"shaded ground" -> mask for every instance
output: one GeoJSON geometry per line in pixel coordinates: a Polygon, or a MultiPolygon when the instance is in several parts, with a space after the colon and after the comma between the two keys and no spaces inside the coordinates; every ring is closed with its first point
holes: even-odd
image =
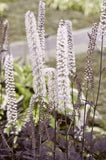
{"type": "MultiPolygon", "coordinates": [[[[29,10],[34,11],[35,15],[37,16],[39,0],[17,0],[13,2],[8,2],[7,4],[9,5],[9,9],[7,13],[7,19],[9,20],[10,24],[10,36],[11,41],[16,41],[23,40],[27,39],[25,37],[25,31],[24,20],[25,12],[27,12],[29,10]]],[[[59,20],[62,19],[67,19],[72,20],[74,30],[82,28],[89,27],[91,26],[93,22],[97,21],[99,19],[99,15],[91,16],[91,15],[87,17],[82,13],[74,11],[64,11],[54,10],[46,6],[46,32],[52,34],[56,34],[58,26],[59,20]]]]}

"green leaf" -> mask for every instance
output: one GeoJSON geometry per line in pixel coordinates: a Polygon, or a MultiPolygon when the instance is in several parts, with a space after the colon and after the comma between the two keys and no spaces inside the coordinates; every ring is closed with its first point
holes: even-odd
{"type": "MultiPolygon", "coordinates": [[[[50,124],[49,125],[54,128],[55,128],[55,118],[51,115],[49,115],[50,120],[50,124]]],[[[56,125],[57,127],[57,123],[56,121],[56,125]]]]}
{"type": "Polygon", "coordinates": [[[16,144],[18,137],[19,136],[15,136],[13,142],[13,144],[16,144]]]}

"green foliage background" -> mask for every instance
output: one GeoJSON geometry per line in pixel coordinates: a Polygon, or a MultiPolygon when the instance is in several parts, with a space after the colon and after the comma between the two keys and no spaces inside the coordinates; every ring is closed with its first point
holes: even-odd
{"type": "Polygon", "coordinates": [[[1,0],[0,2],[11,2],[16,0],[1,0]]]}
{"type": "Polygon", "coordinates": [[[100,8],[101,0],[45,0],[46,3],[51,7],[55,9],[65,10],[70,9],[74,10],[81,11],[86,15],[98,13],[100,10],[100,8]]]}

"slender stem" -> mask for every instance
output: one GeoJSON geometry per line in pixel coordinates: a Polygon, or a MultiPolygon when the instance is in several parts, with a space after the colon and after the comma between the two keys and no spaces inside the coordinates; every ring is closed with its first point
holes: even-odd
{"type": "Polygon", "coordinates": [[[71,83],[72,87],[72,94],[71,92],[72,99],[73,111],[74,109],[74,100],[73,87],[73,82],[71,83]]]}
{"type": "Polygon", "coordinates": [[[96,102],[94,108],[94,112],[92,122],[92,129],[91,133],[93,136],[93,129],[94,125],[95,117],[96,112],[98,103],[100,92],[101,83],[102,71],[102,63],[103,49],[103,36],[102,34],[101,48],[100,60],[100,64],[99,77],[99,81],[97,95],[96,102]]]}
{"type": "Polygon", "coordinates": [[[12,160],[14,160],[14,156],[13,147],[13,141],[12,144],[12,158],[11,156],[12,160]]]}
{"type": "Polygon", "coordinates": [[[8,144],[3,133],[1,127],[0,129],[0,134],[3,140],[9,151],[10,152],[12,153],[12,150],[8,144]]]}
{"type": "Polygon", "coordinates": [[[74,127],[75,123],[74,125],[75,121],[75,112],[74,103],[74,99],[73,86],[73,82],[72,80],[71,85],[72,90],[71,95],[73,108],[73,138],[74,140],[74,135],[75,125],[74,127]]]}
{"type": "Polygon", "coordinates": [[[14,144],[13,139],[14,141],[15,134],[13,132],[12,139],[13,137],[12,141],[11,150],[12,150],[11,155],[11,160],[14,160],[14,156],[15,158],[14,153],[14,144]]]}
{"type": "Polygon", "coordinates": [[[82,144],[82,155],[81,160],[83,160],[83,159],[84,145],[85,145],[84,142],[85,133],[86,121],[86,108],[88,96],[88,82],[87,80],[86,90],[87,88],[86,95],[85,103],[84,110],[84,118],[83,131],[82,144]]]}
{"type": "Polygon", "coordinates": [[[65,113],[65,120],[66,132],[66,160],[70,159],[68,157],[68,137],[67,124],[67,116],[66,107],[65,106],[66,106],[64,102],[65,113]]]}
{"type": "Polygon", "coordinates": [[[38,155],[37,156],[38,160],[40,160],[40,156],[41,148],[41,141],[40,128],[40,122],[39,120],[39,124],[38,128],[39,126],[38,131],[38,155]]]}
{"type": "Polygon", "coordinates": [[[1,97],[0,95],[1,102],[1,106],[2,104],[2,47],[3,49],[2,40],[2,27],[1,18],[0,21],[0,77],[1,91],[1,97]]]}
{"type": "Polygon", "coordinates": [[[30,121],[31,123],[32,137],[32,144],[33,156],[34,160],[35,160],[35,155],[37,154],[35,152],[36,146],[35,133],[35,129],[33,120],[33,116],[31,115],[30,121]]]}
{"type": "Polygon", "coordinates": [[[41,114],[42,110],[41,112],[42,108],[41,110],[42,104],[42,102],[40,102],[39,111],[39,117],[38,130],[38,153],[37,157],[38,159],[36,160],[40,160],[41,148],[41,118],[42,114],[41,116],[42,112],[41,114]]]}
{"type": "Polygon", "coordinates": [[[48,140],[50,140],[50,138],[48,130],[47,125],[45,121],[47,120],[45,119],[43,123],[44,125],[47,136],[48,140]]]}
{"type": "Polygon", "coordinates": [[[54,124],[55,122],[54,135],[54,149],[53,160],[55,160],[56,156],[55,153],[56,155],[56,127],[57,129],[56,124],[56,117],[57,119],[56,111],[56,107],[54,103],[54,116],[55,120],[54,124]]]}
{"type": "Polygon", "coordinates": [[[38,133],[39,131],[38,136],[38,142],[39,140],[38,149],[38,160],[40,160],[41,147],[41,137],[40,124],[40,120],[39,122],[39,129],[38,133]]]}
{"type": "Polygon", "coordinates": [[[0,88],[1,92],[0,99],[1,104],[0,105],[2,105],[2,65],[1,61],[2,57],[2,53],[0,51],[0,80],[1,90],[0,88]]]}

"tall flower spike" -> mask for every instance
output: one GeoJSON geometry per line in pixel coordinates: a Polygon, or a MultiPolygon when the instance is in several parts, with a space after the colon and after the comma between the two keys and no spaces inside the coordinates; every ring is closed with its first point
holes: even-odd
{"type": "Polygon", "coordinates": [[[65,21],[67,29],[68,43],[68,63],[69,75],[71,75],[71,76],[76,72],[75,59],[75,53],[73,48],[73,44],[72,29],[72,25],[71,21],[67,20],[65,21]]]}
{"type": "Polygon", "coordinates": [[[88,33],[89,39],[88,50],[88,54],[92,54],[94,51],[96,44],[97,35],[98,31],[98,23],[94,23],[92,29],[91,33],[88,33]]]}
{"type": "Polygon", "coordinates": [[[9,43],[9,25],[8,20],[5,20],[4,23],[4,41],[3,39],[4,43],[4,46],[3,47],[6,51],[7,52],[10,54],[9,43]]]}
{"type": "Polygon", "coordinates": [[[0,18],[0,53],[2,49],[2,34],[3,24],[2,26],[3,22],[2,18],[0,18]]]}
{"type": "Polygon", "coordinates": [[[68,56],[67,58],[68,54],[68,50],[67,37],[67,31],[65,23],[62,19],[59,24],[59,26],[57,34],[57,50],[56,54],[57,66],[57,81],[58,97],[58,108],[61,108],[61,110],[65,111],[65,109],[70,108],[72,108],[71,104],[70,87],[70,83],[68,75],[69,75],[68,66],[68,61],[67,63],[68,56]]]}
{"type": "Polygon", "coordinates": [[[53,105],[57,106],[57,86],[56,82],[57,84],[56,77],[56,69],[54,68],[46,68],[45,71],[45,75],[48,79],[48,83],[47,84],[48,88],[48,92],[49,102],[51,104],[52,108],[51,108],[52,110],[54,106],[53,105]]]}
{"type": "Polygon", "coordinates": [[[4,27],[3,40],[3,52],[2,59],[2,63],[4,63],[6,55],[9,54],[10,56],[10,52],[9,39],[9,25],[8,20],[5,20],[4,23],[4,27]]]}
{"type": "Polygon", "coordinates": [[[43,69],[42,54],[42,50],[40,46],[40,41],[36,25],[36,20],[34,16],[33,12],[28,11],[25,16],[25,21],[26,31],[27,39],[29,50],[31,54],[32,67],[33,71],[33,76],[34,76],[33,80],[34,90],[36,97],[45,97],[46,93],[46,89],[44,76],[43,69]]]}
{"type": "Polygon", "coordinates": [[[45,21],[45,3],[41,1],[40,0],[39,7],[38,21],[38,30],[40,41],[40,43],[42,51],[42,59],[44,63],[45,61],[45,27],[44,29],[45,21]]]}
{"type": "Polygon", "coordinates": [[[91,34],[89,34],[89,40],[88,51],[87,60],[87,64],[85,70],[85,79],[86,81],[91,83],[91,87],[94,87],[94,80],[93,65],[93,53],[95,48],[97,35],[98,29],[98,24],[97,23],[93,23],[95,24],[93,25],[91,34]]]}
{"type": "Polygon", "coordinates": [[[15,85],[14,80],[13,65],[13,56],[11,55],[7,55],[5,61],[5,77],[6,81],[5,79],[6,86],[7,102],[7,119],[9,126],[14,125],[17,120],[17,107],[15,95],[15,85]]]}
{"type": "Polygon", "coordinates": [[[101,9],[100,21],[99,26],[98,35],[98,39],[101,41],[103,35],[104,45],[106,48],[106,0],[103,0],[102,6],[101,9]]]}

